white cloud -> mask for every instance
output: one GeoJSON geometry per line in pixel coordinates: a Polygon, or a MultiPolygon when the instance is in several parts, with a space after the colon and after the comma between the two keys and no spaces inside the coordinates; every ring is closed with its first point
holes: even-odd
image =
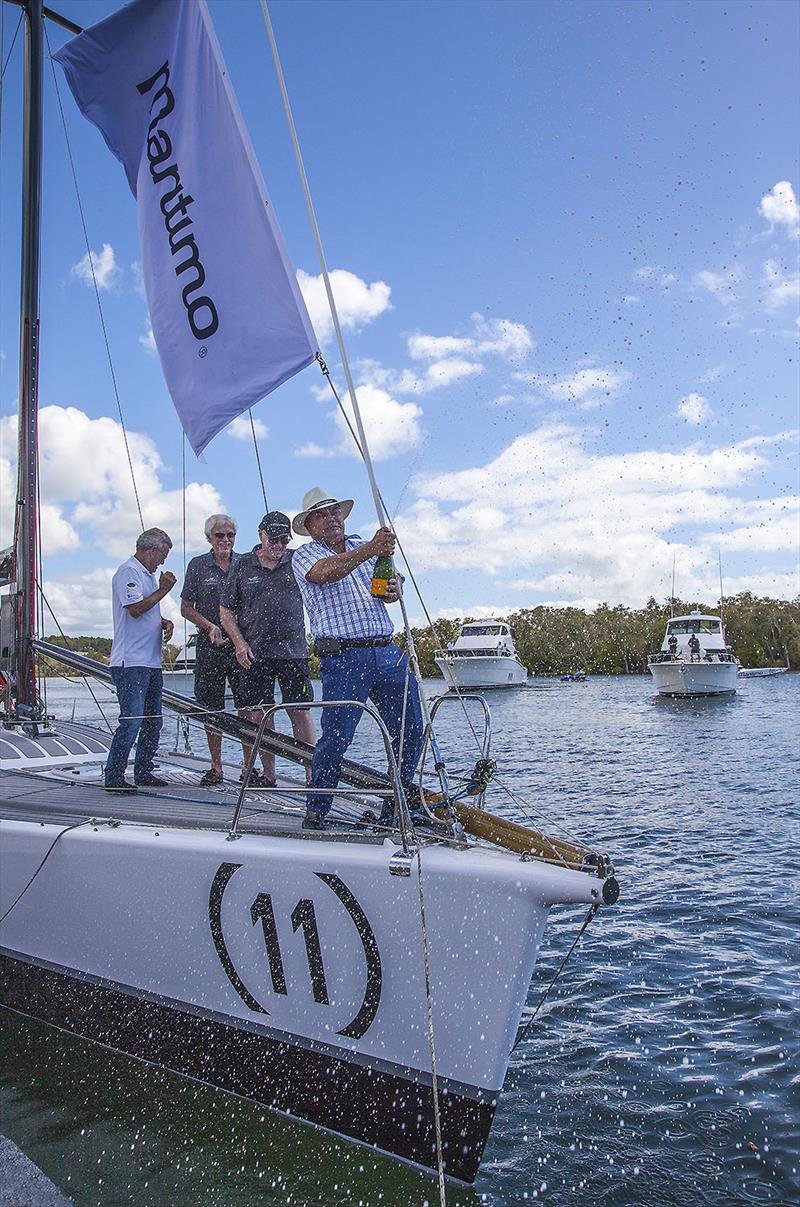
{"type": "MultiPolygon", "coordinates": [[[[710,449],[697,445],[674,453],[653,449],[623,454],[597,453],[586,433],[569,424],[549,422],[517,438],[490,462],[460,471],[416,478],[412,484],[416,498],[396,520],[404,545],[413,550],[420,569],[475,571],[501,578],[504,589],[537,590],[549,599],[614,600],[638,605],[651,594],[667,593],[673,550],[677,555],[685,595],[697,594],[712,581],[716,532],[754,529],[746,538],[748,552],[795,554],[789,531],[765,519],[767,512],[742,498],[738,492],[763,483],[772,448],[783,447],[792,434],[758,437],[710,449]]],[[[777,515],[784,499],[769,502],[777,515]]]]}
{"type": "MultiPolygon", "coordinates": [[[[384,389],[368,384],[357,387],[357,398],[370,452],[374,460],[383,460],[391,456],[417,446],[422,438],[422,433],[419,423],[423,412],[414,402],[400,403],[384,389]]],[[[361,457],[341,412],[337,409],[333,416],[342,437],[337,450],[350,456],[361,457]]],[[[344,398],[343,403],[351,424],[355,425],[349,398],[344,398]]]]}
{"type": "Polygon", "coordinates": [[[763,264],[762,287],[764,291],[764,302],[767,309],[772,311],[778,309],[787,304],[800,300],[800,272],[786,274],[783,268],[776,260],[770,259],[763,264]]]}
{"type": "MultiPolygon", "coordinates": [[[[384,282],[378,281],[369,284],[351,272],[339,268],[330,272],[331,285],[342,330],[354,330],[366,325],[391,308],[391,287],[384,282]]],[[[333,338],[333,325],[322,275],[312,276],[300,269],[296,275],[317,337],[323,346],[333,338]]]]}
{"type": "Polygon", "coordinates": [[[307,458],[320,457],[333,457],[337,455],[336,450],[334,449],[325,448],[314,442],[309,443],[295,450],[295,456],[307,458]]]}
{"type": "Polygon", "coordinates": [[[144,350],[150,355],[157,356],[157,348],[152,327],[148,321],[145,334],[139,337],[139,343],[144,350]]]}
{"type": "Polygon", "coordinates": [[[690,424],[699,425],[710,419],[712,415],[712,409],[707,399],[701,394],[692,392],[679,401],[675,414],[690,424]]]}
{"type": "Polygon", "coordinates": [[[387,368],[374,361],[360,361],[357,366],[358,386],[368,385],[383,389],[392,393],[422,395],[453,384],[461,380],[482,374],[485,366],[479,363],[458,358],[436,360],[420,370],[406,369],[399,371],[387,368]]]}
{"type": "Polygon", "coordinates": [[[585,368],[579,370],[561,380],[545,386],[547,393],[553,398],[559,401],[582,401],[586,404],[590,399],[598,406],[600,401],[598,396],[609,397],[630,379],[631,375],[627,372],[608,369],[585,368]]]}
{"type": "Polygon", "coordinates": [[[792,185],[789,181],[780,181],[770,191],[761,198],[759,209],[761,214],[770,224],[771,229],[777,226],[785,227],[788,234],[796,238],[800,235],[800,209],[792,185]]]}
{"type": "Polygon", "coordinates": [[[100,252],[93,251],[87,254],[71,268],[71,274],[89,286],[93,288],[92,265],[94,269],[94,276],[99,290],[109,290],[122,271],[116,263],[114,249],[110,244],[104,243],[100,252]]]}
{"type": "MultiPolygon", "coordinates": [[[[141,528],[120,424],[109,418],[92,419],[76,407],[45,406],[39,411],[39,441],[43,519],[43,546],[45,555],[66,551],[86,539],[119,560],[130,554],[141,528]],[[76,472],[75,466],[91,466],[91,473],[76,472]]],[[[128,442],[146,527],[156,525],[167,530],[177,546],[182,536],[183,498],[181,490],[164,490],[161,474],[163,466],[155,443],[148,436],[128,430],[128,442]]],[[[16,415],[0,419],[0,446],[14,452],[0,459],[0,546],[10,542],[16,469],[16,415]]],[[[186,491],[187,546],[194,550],[206,548],[202,525],[209,514],[225,511],[224,502],[214,486],[190,481],[186,491]]]]}
{"type": "Polygon", "coordinates": [[[695,274],[693,280],[695,285],[712,294],[722,305],[727,307],[735,304],[739,301],[736,286],[743,280],[742,271],[738,266],[731,269],[727,269],[720,273],[707,270],[703,270],[695,274]]]}
{"type": "Polygon", "coordinates": [[[252,441],[254,427],[256,439],[263,439],[268,436],[269,430],[262,420],[253,417],[251,429],[251,421],[249,415],[239,415],[227,427],[226,432],[230,437],[242,441],[252,441]]]}
{"type": "Polygon", "coordinates": [[[722,366],[713,366],[700,375],[699,381],[703,384],[709,384],[718,380],[723,374],[724,370],[722,366]]]}
{"type": "Polygon", "coordinates": [[[408,352],[412,359],[442,362],[447,358],[462,358],[495,355],[512,362],[527,357],[534,351],[535,343],[529,331],[523,324],[505,319],[488,319],[476,311],[471,315],[472,333],[468,336],[434,336],[418,333],[411,335],[408,340],[408,352]]]}

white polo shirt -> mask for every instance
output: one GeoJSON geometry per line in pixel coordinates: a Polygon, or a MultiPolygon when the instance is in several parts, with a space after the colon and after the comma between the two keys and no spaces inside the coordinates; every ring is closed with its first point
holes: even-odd
{"type": "Polygon", "coordinates": [[[112,594],[114,633],[109,665],[114,666],[161,668],[162,633],[160,607],[156,604],[140,617],[134,617],[127,611],[127,606],[138,602],[158,589],[158,579],[134,556],[121,565],[112,579],[112,594]]]}

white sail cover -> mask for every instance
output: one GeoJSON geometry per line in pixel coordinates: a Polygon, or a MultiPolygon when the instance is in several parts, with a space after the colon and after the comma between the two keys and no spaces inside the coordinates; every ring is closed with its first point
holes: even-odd
{"type": "Polygon", "coordinates": [[[144,279],[154,334],[167,385],[189,441],[197,454],[231,420],[313,361],[318,345],[224,65],[205,0],[137,0],[68,42],[56,55],[82,113],[100,129],[110,150],[122,163],[137,203],[144,279]]]}

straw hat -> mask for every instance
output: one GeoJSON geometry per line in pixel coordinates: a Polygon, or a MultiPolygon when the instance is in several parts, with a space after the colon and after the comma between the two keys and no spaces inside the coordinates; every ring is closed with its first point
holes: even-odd
{"type": "Polygon", "coordinates": [[[299,535],[310,536],[305,523],[309,515],[325,508],[337,505],[342,509],[342,518],[346,519],[354,506],[352,498],[340,500],[333,497],[321,487],[315,485],[303,496],[302,508],[294,518],[292,525],[294,532],[299,535]]]}

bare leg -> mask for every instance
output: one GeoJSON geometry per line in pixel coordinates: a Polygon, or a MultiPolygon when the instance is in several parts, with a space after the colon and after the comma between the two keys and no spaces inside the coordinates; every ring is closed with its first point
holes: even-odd
{"type": "Polygon", "coordinates": [[[206,733],[207,741],[211,757],[212,769],[222,772],[221,749],[222,735],[217,731],[206,727],[206,733]]]}
{"type": "MultiPolygon", "coordinates": [[[[263,775],[270,780],[275,780],[275,755],[263,750],[261,756],[263,775]]],[[[262,710],[245,710],[239,710],[239,715],[256,725],[260,724],[264,714],[262,710]]],[[[248,744],[242,741],[244,761],[244,766],[247,766],[252,750],[252,744],[248,744]]],[[[265,728],[274,731],[273,718],[269,717],[265,728]]]]}
{"type": "MultiPolygon", "coordinates": [[[[313,720],[309,710],[300,708],[290,708],[287,710],[295,738],[308,744],[313,747],[316,745],[316,734],[313,720]]],[[[306,767],[306,783],[311,784],[311,772],[310,765],[306,767]]]]}

